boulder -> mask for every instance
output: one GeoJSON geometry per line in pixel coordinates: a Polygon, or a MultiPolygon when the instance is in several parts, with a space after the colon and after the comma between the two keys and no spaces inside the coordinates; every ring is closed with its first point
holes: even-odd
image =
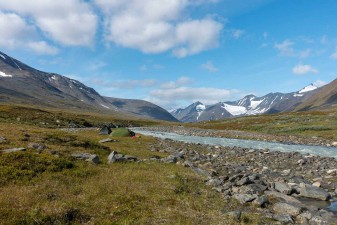
{"type": "Polygon", "coordinates": [[[290,195],[292,193],[293,189],[291,187],[290,188],[288,184],[281,182],[275,182],[274,185],[274,189],[277,190],[277,191],[287,195],[290,195]]]}
{"type": "Polygon", "coordinates": [[[117,162],[133,161],[137,161],[138,160],[137,157],[133,156],[126,155],[120,154],[119,155],[116,151],[112,151],[109,155],[108,158],[108,162],[109,164],[117,162]]]}
{"type": "Polygon", "coordinates": [[[265,191],[265,194],[270,202],[280,202],[280,201],[289,203],[293,203],[301,205],[302,203],[300,201],[293,197],[286,195],[285,194],[274,191],[265,191]]]}
{"type": "Polygon", "coordinates": [[[245,204],[246,203],[251,202],[257,198],[258,197],[257,195],[249,194],[234,194],[233,197],[235,199],[241,203],[241,204],[245,204]]]}
{"type": "Polygon", "coordinates": [[[91,163],[98,164],[100,162],[99,158],[96,154],[84,153],[75,153],[71,155],[73,157],[78,160],[83,160],[89,162],[93,162],[91,163]]]}
{"type": "Polygon", "coordinates": [[[288,214],[292,216],[296,216],[300,214],[301,213],[303,208],[300,206],[294,203],[293,203],[277,202],[279,203],[275,203],[272,208],[273,212],[277,214],[288,214]]]}
{"type": "Polygon", "coordinates": [[[26,148],[11,148],[13,149],[9,149],[1,150],[0,152],[5,153],[11,153],[15,152],[26,151],[26,148]]]}
{"type": "Polygon", "coordinates": [[[331,195],[329,193],[322,189],[318,187],[316,187],[309,185],[303,185],[299,188],[300,196],[310,198],[326,201],[330,199],[331,197],[331,195]]]}

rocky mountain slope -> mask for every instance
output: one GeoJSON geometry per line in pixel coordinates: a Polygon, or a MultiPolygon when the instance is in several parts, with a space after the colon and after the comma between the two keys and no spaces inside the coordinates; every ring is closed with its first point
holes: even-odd
{"type": "Polygon", "coordinates": [[[311,96],[304,102],[300,104],[296,107],[296,110],[300,111],[309,110],[316,110],[329,109],[333,108],[337,109],[337,79],[335,79],[335,80],[319,89],[315,94],[311,96]]]}
{"type": "Polygon", "coordinates": [[[103,113],[106,114],[129,116],[154,119],[161,119],[171,121],[178,121],[173,117],[167,111],[153,104],[143,101],[136,102],[132,100],[123,100],[128,106],[128,108],[134,108],[134,110],[129,110],[112,103],[111,99],[103,97],[92,88],[88,87],[80,82],[55,73],[48,73],[37,70],[9,56],[0,51],[0,103],[11,103],[35,105],[41,107],[47,107],[61,109],[103,113]],[[154,113],[147,113],[150,111],[154,113]]]}
{"type": "Polygon", "coordinates": [[[221,102],[211,105],[204,105],[203,103],[199,102],[194,103],[184,109],[178,109],[171,112],[171,114],[181,121],[186,122],[191,122],[215,120],[225,118],[240,116],[275,113],[293,111],[301,104],[309,99],[321,90],[311,83],[310,85],[296,92],[288,93],[270,93],[264,96],[260,97],[253,95],[248,95],[241,99],[236,101],[221,102]]]}

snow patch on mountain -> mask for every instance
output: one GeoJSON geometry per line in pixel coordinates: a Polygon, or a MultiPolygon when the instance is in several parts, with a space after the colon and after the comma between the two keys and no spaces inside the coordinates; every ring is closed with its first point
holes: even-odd
{"type": "Polygon", "coordinates": [[[199,118],[203,112],[206,108],[206,106],[202,104],[198,104],[196,107],[196,110],[198,114],[197,119],[198,121],[199,119],[199,118]]]}
{"type": "Polygon", "coordinates": [[[4,55],[0,54],[0,57],[4,59],[5,61],[6,57],[4,55]]]}
{"type": "Polygon", "coordinates": [[[251,100],[251,102],[250,106],[253,110],[254,109],[265,100],[263,98],[262,100],[256,101],[251,100]]]}
{"type": "Polygon", "coordinates": [[[226,110],[231,114],[234,116],[236,116],[244,114],[248,111],[247,110],[245,107],[241,106],[235,106],[224,103],[221,107],[222,108],[226,110]]]}
{"type": "Polygon", "coordinates": [[[307,92],[312,91],[318,88],[318,87],[313,84],[311,84],[307,86],[300,90],[298,93],[303,93],[307,92]]]}
{"type": "Polygon", "coordinates": [[[12,75],[7,74],[1,71],[0,72],[0,77],[12,77],[12,75]]]}

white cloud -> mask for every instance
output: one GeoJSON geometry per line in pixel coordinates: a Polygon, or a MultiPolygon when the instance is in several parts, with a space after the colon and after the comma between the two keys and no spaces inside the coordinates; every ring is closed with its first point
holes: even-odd
{"type": "Polygon", "coordinates": [[[59,52],[59,50],[55,47],[50,45],[44,41],[40,41],[36,42],[31,42],[26,45],[35,52],[39,54],[54,55],[58,54],[59,52]]]}
{"type": "Polygon", "coordinates": [[[41,1],[37,0],[24,1],[20,0],[13,0],[9,1],[0,1],[0,10],[7,11],[11,11],[26,17],[33,21],[38,28],[47,36],[60,43],[65,45],[84,46],[90,46],[93,44],[97,26],[97,17],[93,12],[89,4],[81,0],[69,0],[65,1],[45,0],[41,1]]]}
{"type": "Polygon", "coordinates": [[[1,13],[0,11],[0,28],[1,32],[0,37],[0,46],[2,47],[13,48],[23,45],[24,42],[28,41],[33,38],[35,34],[35,30],[33,26],[27,24],[23,18],[22,18],[18,15],[14,13],[1,13]]]}
{"type": "Polygon", "coordinates": [[[330,57],[333,59],[337,59],[337,48],[336,46],[335,52],[333,54],[332,53],[330,57]]]}
{"type": "Polygon", "coordinates": [[[218,70],[219,69],[215,67],[212,61],[207,61],[207,62],[201,65],[201,67],[209,72],[217,72],[218,70]]]}
{"type": "Polygon", "coordinates": [[[240,29],[234,29],[233,31],[232,29],[232,34],[233,38],[238,39],[245,33],[245,31],[240,29]]]}
{"type": "Polygon", "coordinates": [[[192,4],[190,0],[145,0],[141,1],[135,0],[126,1],[118,0],[111,1],[105,0],[94,0],[105,14],[105,22],[106,40],[121,46],[131,48],[137,49],[145,53],[160,53],[171,50],[176,57],[184,57],[188,55],[192,55],[211,48],[217,47],[220,35],[223,25],[220,23],[210,18],[195,20],[184,17],[184,12],[188,6],[192,4]]]}
{"type": "Polygon", "coordinates": [[[118,80],[111,82],[109,81],[96,78],[94,78],[90,80],[91,83],[113,89],[129,89],[144,88],[148,88],[152,87],[158,83],[157,81],[153,79],[137,80],[118,80]]]}
{"type": "Polygon", "coordinates": [[[320,87],[325,85],[329,82],[321,81],[323,80],[318,80],[313,83],[316,87],[320,87]]]}
{"type": "Polygon", "coordinates": [[[275,44],[275,48],[279,50],[281,55],[288,56],[294,56],[294,50],[292,46],[295,44],[291,41],[287,39],[287,40],[284,41],[280,43],[275,44]]]}
{"type": "Polygon", "coordinates": [[[164,89],[170,89],[179,87],[193,83],[193,80],[191,78],[183,76],[183,77],[178,78],[176,81],[164,82],[160,84],[160,87],[164,89]]]}
{"type": "Polygon", "coordinates": [[[301,51],[297,50],[296,51],[293,47],[295,43],[288,39],[287,39],[283,41],[284,42],[274,44],[274,47],[279,50],[280,55],[285,56],[292,57],[296,57],[302,59],[309,57],[311,54],[311,49],[306,49],[301,51]]]}
{"type": "Polygon", "coordinates": [[[50,45],[44,41],[38,40],[38,36],[36,30],[34,26],[28,24],[23,18],[18,15],[14,13],[4,13],[0,12],[0,30],[2,31],[0,37],[0,47],[14,49],[27,48],[33,51],[38,54],[53,55],[58,54],[59,50],[55,47],[50,45]]]}
{"type": "Polygon", "coordinates": [[[310,65],[299,64],[295,66],[292,70],[294,74],[301,75],[309,73],[318,73],[318,70],[314,68],[310,65]]]}

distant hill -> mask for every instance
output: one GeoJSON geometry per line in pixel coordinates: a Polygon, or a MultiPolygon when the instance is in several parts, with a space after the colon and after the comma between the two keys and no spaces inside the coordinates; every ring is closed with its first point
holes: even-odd
{"type": "Polygon", "coordinates": [[[103,97],[93,89],[76,80],[57,74],[40,71],[29,66],[9,56],[0,51],[0,103],[10,103],[34,105],[41,107],[47,107],[61,109],[73,110],[90,112],[92,111],[107,114],[129,116],[141,118],[155,119],[171,121],[178,121],[165,110],[151,103],[145,101],[120,99],[112,100],[113,98],[103,97]],[[117,104],[118,101],[124,104],[117,104]]]}

